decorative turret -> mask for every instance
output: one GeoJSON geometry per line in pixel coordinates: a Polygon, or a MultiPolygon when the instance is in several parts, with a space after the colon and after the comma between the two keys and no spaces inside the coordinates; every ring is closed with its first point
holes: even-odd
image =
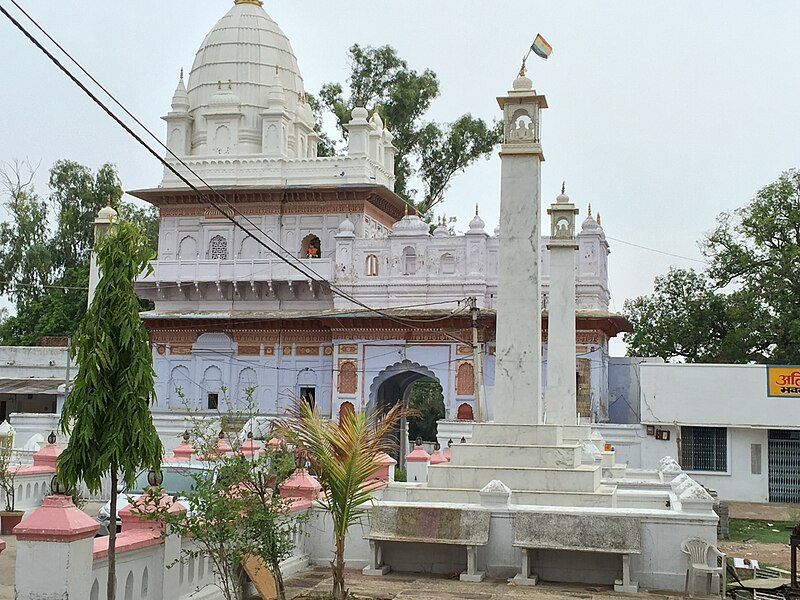
{"type": "MultiPolygon", "coordinates": [[[[178,84],[171,103],[172,111],[162,118],[167,124],[167,146],[171,152],[179,156],[189,155],[190,151],[192,118],[189,112],[190,107],[189,96],[184,81],[184,72],[181,68],[178,84]]],[[[168,152],[167,158],[171,158],[168,152]]]]}
{"type": "Polygon", "coordinates": [[[483,219],[479,216],[479,207],[476,203],[475,210],[475,214],[473,218],[469,224],[469,230],[466,235],[472,235],[476,234],[485,236],[489,236],[488,235],[485,230],[485,223],[483,219]]]}

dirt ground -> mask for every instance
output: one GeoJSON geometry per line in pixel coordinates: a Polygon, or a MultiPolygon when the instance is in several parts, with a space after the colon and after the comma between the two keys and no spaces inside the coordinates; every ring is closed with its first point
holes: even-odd
{"type": "Polygon", "coordinates": [[[762,566],[773,566],[789,570],[790,566],[790,550],[788,545],[780,544],[772,544],[752,542],[736,542],[721,540],[718,543],[719,549],[730,557],[735,557],[757,559],[762,566]]]}

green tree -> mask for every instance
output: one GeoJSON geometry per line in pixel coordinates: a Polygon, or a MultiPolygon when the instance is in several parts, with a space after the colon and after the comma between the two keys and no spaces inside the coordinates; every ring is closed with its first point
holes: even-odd
{"type": "MultiPolygon", "coordinates": [[[[64,404],[59,426],[70,441],[58,461],[58,477],[69,489],[84,481],[91,491],[100,491],[104,475],[109,474],[112,523],[117,513],[117,491],[120,478],[129,487],[133,486],[137,474],[144,468],[159,469],[163,448],[152,420],[150,404],[155,401],[154,374],[148,334],[139,317],[139,301],[134,289],[134,280],[149,264],[152,254],[143,231],[132,223],[116,222],[96,243],[97,260],[101,275],[92,303],[78,327],[71,352],[79,367],[73,387],[64,404]]],[[[115,551],[116,528],[112,526],[109,533],[107,598],[116,598],[115,551]]]]}
{"type": "Polygon", "coordinates": [[[276,433],[292,444],[307,458],[322,487],[322,494],[319,501],[330,514],[333,523],[334,559],[331,563],[333,582],[332,596],[334,600],[346,600],[348,596],[345,579],[345,545],[348,529],[360,521],[372,496],[371,491],[365,488],[366,481],[378,470],[378,453],[390,451],[393,447],[392,436],[401,418],[412,414],[397,404],[383,415],[373,415],[363,412],[345,411],[337,424],[321,416],[317,410],[301,399],[297,399],[288,416],[277,425],[276,433]]]}
{"type": "Polygon", "coordinates": [[[413,386],[409,398],[409,408],[415,411],[417,415],[408,419],[409,427],[409,436],[411,440],[421,439],[425,441],[437,442],[437,421],[445,418],[445,409],[441,385],[436,382],[416,382],[413,386]]]}
{"type": "Polygon", "coordinates": [[[319,93],[319,102],[334,115],[343,138],[347,135],[345,126],[351,119],[351,110],[357,106],[378,112],[395,136],[394,143],[398,150],[395,163],[395,192],[416,206],[419,213],[430,220],[433,207],[441,201],[454,176],[481,157],[487,157],[502,138],[502,127],[500,123],[489,126],[482,120],[466,114],[447,126],[424,122],[424,117],[440,90],[438,76],[429,68],[420,73],[410,68],[391,46],[365,47],[355,44],[349,50],[351,67],[346,86],[340,83],[330,83],[323,86],[319,93]],[[422,193],[413,188],[415,178],[420,180],[424,189],[422,193]]]}
{"type": "MultiPolygon", "coordinates": [[[[791,170],[782,174],[778,180],[762,188],[746,206],[730,214],[721,215],[717,227],[705,240],[705,251],[710,260],[709,275],[717,286],[733,286],[750,295],[769,319],[763,330],[769,362],[800,365],[800,276],[797,269],[800,264],[800,170],[791,170]]],[[[751,327],[762,327],[762,323],[754,318],[751,327]]],[[[742,318],[748,319],[746,312],[742,318]]]]}
{"type": "Polygon", "coordinates": [[[85,312],[88,283],[90,246],[93,233],[93,222],[99,209],[107,203],[117,208],[123,219],[137,223],[146,230],[150,247],[156,249],[158,233],[158,213],[153,207],[141,208],[129,202],[121,201],[121,188],[114,166],[106,164],[95,173],[73,161],[57,161],[49,172],[50,193],[45,200],[37,194],[32,184],[36,169],[27,163],[13,163],[0,167],[0,184],[8,217],[0,226],[0,266],[4,274],[0,281],[0,294],[6,295],[14,304],[14,314],[0,319],[0,343],[7,345],[35,345],[42,336],[70,336],[85,312]]]}
{"type": "Polygon", "coordinates": [[[747,205],[731,213],[722,213],[716,227],[702,243],[710,266],[703,272],[675,269],[656,279],[654,294],[626,301],[624,313],[634,326],[634,332],[625,335],[629,355],[660,356],[667,360],[678,358],[689,362],[758,363],[800,364],[800,279],[797,275],[797,267],[800,263],[800,172],[791,169],[773,183],[761,189],[747,205]]]}
{"type": "Polygon", "coordinates": [[[727,294],[718,291],[706,275],[693,270],[671,269],[667,274],[656,278],[653,294],[625,301],[623,312],[633,326],[633,332],[624,334],[629,356],[658,356],[668,361],[676,359],[696,363],[722,362],[731,363],[763,362],[766,358],[766,345],[761,327],[767,323],[767,316],[752,295],[742,290],[727,294]]]}

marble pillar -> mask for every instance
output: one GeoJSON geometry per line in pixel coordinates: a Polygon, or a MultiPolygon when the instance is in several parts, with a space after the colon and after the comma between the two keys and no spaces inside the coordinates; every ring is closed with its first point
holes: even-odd
{"type": "Polygon", "coordinates": [[[549,294],[547,307],[548,325],[547,382],[545,392],[545,404],[546,422],[550,424],[572,425],[576,423],[576,341],[575,302],[576,284],[575,267],[577,245],[575,239],[575,218],[578,212],[562,188],[562,192],[548,210],[551,220],[551,234],[548,246],[550,253],[550,263],[549,294]]]}
{"type": "Polygon", "coordinates": [[[515,81],[507,96],[497,98],[504,115],[504,140],[501,150],[501,183],[499,289],[497,320],[496,377],[494,395],[494,420],[499,423],[534,424],[542,422],[541,369],[540,228],[541,219],[540,166],[544,159],[539,138],[540,109],[548,107],[544,96],[537,95],[530,79],[521,74],[515,81]]]}

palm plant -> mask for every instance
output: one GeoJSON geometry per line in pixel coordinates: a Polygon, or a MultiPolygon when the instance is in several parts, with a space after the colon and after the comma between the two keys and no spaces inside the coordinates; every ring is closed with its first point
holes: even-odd
{"type": "Polygon", "coordinates": [[[413,412],[397,404],[384,414],[346,411],[341,416],[339,424],[325,419],[309,403],[297,399],[285,418],[276,427],[276,434],[294,445],[299,452],[306,456],[322,487],[321,505],[330,513],[333,524],[335,555],[331,564],[333,579],[333,600],[346,600],[348,593],[345,587],[345,540],[349,527],[358,522],[366,512],[372,496],[371,491],[365,485],[379,468],[378,453],[390,451],[396,446],[393,434],[402,417],[412,416],[413,412]]]}

